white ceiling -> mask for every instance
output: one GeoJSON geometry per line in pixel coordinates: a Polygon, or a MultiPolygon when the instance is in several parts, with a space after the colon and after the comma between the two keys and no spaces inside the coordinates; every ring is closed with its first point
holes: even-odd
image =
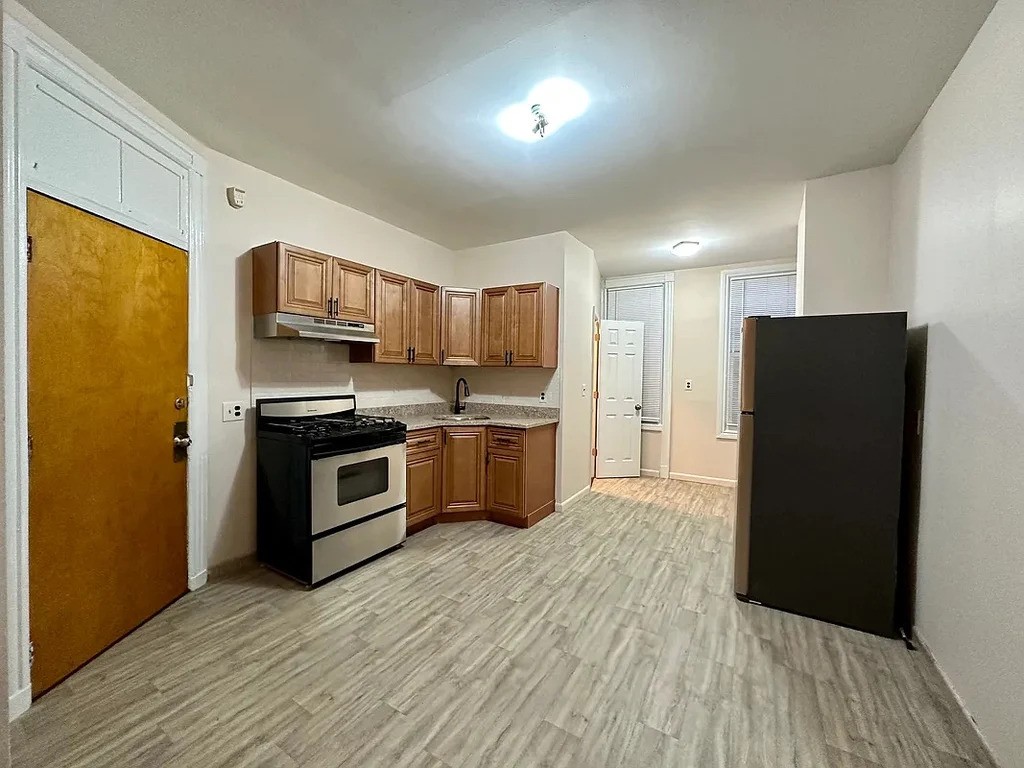
{"type": "Polygon", "coordinates": [[[461,248],[566,229],[594,248],[605,275],[793,256],[802,180],[894,161],[990,10],[994,0],[592,0],[347,0],[22,0],[27,8],[184,128],[211,147],[450,247],[461,248]],[[556,73],[576,79],[592,93],[590,112],[541,143],[520,144],[500,134],[493,120],[504,105],[522,99],[533,84],[556,73]],[[681,239],[700,239],[706,246],[685,264],[668,254],[667,247],[681,239]]]}

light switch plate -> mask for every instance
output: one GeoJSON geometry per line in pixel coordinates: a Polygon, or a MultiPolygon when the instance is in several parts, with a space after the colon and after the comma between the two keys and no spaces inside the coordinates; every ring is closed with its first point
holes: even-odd
{"type": "Polygon", "coordinates": [[[240,402],[228,402],[226,401],[222,403],[222,422],[242,421],[244,419],[245,411],[244,403],[240,402]]]}

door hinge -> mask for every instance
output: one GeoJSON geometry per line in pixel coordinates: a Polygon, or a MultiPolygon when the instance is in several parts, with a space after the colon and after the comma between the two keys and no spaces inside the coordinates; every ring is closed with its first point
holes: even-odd
{"type": "Polygon", "coordinates": [[[598,454],[596,447],[594,448],[592,448],[592,456],[596,457],[598,454]]]}
{"type": "Polygon", "coordinates": [[[593,396],[594,398],[595,399],[599,399],[599,392],[597,391],[595,391],[593,396]]]}
{"type": "Polygon", "coordinates": [[[599,332],[594,336],[594,340],[599,342],[601,337],[599,332]]]}
{"type": "Polygon", "coordinates": [[[29,664],[30,668],[33,666],[35,653],[34,642],[30,640],[28,647],[29,664]]]}
{"type": "Polygon", "coordinates": [[[27,262],[31,263],[33,256],[33,239],[30,234],[27,238],[27,262]]]}
{"type": "Polygon", "coordinates": [[[30,460],[33,454],[33,450],[34,446],[33,438],[30,434],[27,441],[28,457],[30,460]]]}

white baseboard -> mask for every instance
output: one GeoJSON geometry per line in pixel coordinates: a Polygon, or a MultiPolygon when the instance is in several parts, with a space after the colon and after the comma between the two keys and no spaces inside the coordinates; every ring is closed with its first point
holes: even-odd
{"type": "Polygon", "coordinates": [[[714,485],[728,487],[736,487],[736,481],[731,479],[705,476],[693,475],[685,473],[672,472],[668,475],[672,479],[703,484],[714,485]]]}
{"type": "Polygon", "coordinates": [[[661,477],[659,470],[643,468],[642,467],[639,474],[643,477],[661,477]]]}
{"type": "Polygon", "coordinates": [[[9,721],[13,722],[17,718],[29,710],[32,698],[31,693],[31,687],[27,686],[9,695],[9,721]]]}
{"type": "Polygon", "coordinates": [[[971,714],[964,701],[937,660],[926,639],[916,624],[913,628],[913,639],[934,665],[939,673],[941,678],[987,752],[993,765],[999,764],[989,743],[980,729],[978,724],[971,714]]]}
{"type": "Polygon", "coordinates": [[[206,585],[208,578],[208,571],[204,569],[194,576],[189,577],[188,582],[188,588],[191,592],[197,590],[206,585]]]}
{"type": "Polygon", "coordinates": [[[588,485],[562,502],[555,502],[555,511],[561,511],[577,502],[586,495],[590,493],[590,486],[588,485]]]}

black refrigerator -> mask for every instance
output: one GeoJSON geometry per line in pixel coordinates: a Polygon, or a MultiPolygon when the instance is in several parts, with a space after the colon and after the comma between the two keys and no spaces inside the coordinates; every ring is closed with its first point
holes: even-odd
{"type": "Polygon", "coordinates": [[[907,335],[907,313],[866,314],[778,318],[754,317],[744,319],[740,372],[741,382],[735,566],[735,591],[738,598],[880,635],[893,636],[897,633],[896,602],[907,335]]]}

